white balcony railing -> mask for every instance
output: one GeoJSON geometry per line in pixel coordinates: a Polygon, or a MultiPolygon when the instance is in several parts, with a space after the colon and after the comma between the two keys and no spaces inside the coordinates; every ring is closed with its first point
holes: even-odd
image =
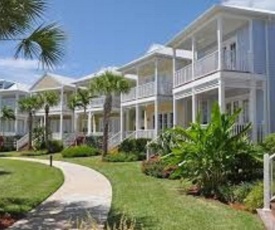
{"type": "MultiPolygon", "coordinates": [[[[92,99],[90,104],[88,108],[92,108],[90,109],[97,108],[103,108],[105,101],[105,96],[101,96],[103,97],[94,98],[92,99]]],[[[118,97],[113,97],[112,104],[113,108],[118,108],[120,105],[120,98],[118,97]]]]}
{"type": "MultiPolygon", "coordinates": [[[[252,55],[247,52],[240,52],[237,50],[235,51],[223,51],[222,58],[222,69],[225,70],[231,71],[250,72],[252,68],[252,55]]],[[[216,51],[203,57],[195,62],[194,67],[195,74],[194,75],[194,79],[198,79],[214,72],[218,70],[218,66],[219,60],[218,51],[216,51]]],[[[174,78],[174,87],[177,87],[186,83],[192,81],[192,65],[188,65],[183,68],[176,71],[174,78]]]]}
{"type": "Polygon", "coordinates": [[[148,82],[150,83],[143,84],[139,86],[138,85],[137,91],[138,89],[138,98],[143,98],[153,96],[155,95],[156,91],[155,84],[156,86],[155,82],[148,82]]]}
{"type": "Polygon", "coordinates": [[[133,101],[137,99],[140,99],[158,95],[172,95],[172,90],[173,86],[172,82],[166,82],[162,81],[158,83],[158,88],[156,91],[156,82],[151,82],[140,85],[137,87],[132,88],[129,94],[122,94],[121,99],[122,102],[126,102],[133,101]]]}
{"type": "Polygon", "coordinates": [[[195,62],[195,79],[209,74],[212,73],[218,69],[218,51],[214,51],[216,52],[209,54],[195,62]]]}
{"type": "Polygon", "coordinates": [[[189,82],[192,81],[192,64],[191,64],[187,66],[177,71],[176,71],[174,79],[174,86],[176,87],[189,82]]]}

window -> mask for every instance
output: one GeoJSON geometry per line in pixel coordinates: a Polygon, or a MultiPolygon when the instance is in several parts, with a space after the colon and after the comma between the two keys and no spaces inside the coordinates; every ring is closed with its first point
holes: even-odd
{"type": "Polygon", "coordinates": [[[232,113],[232,105],[231,107],[232,104],[231,103],[227,103],[226,106],[226,113],[231,115],[232,113]]]}
{"type": "Polygon", "coordinates": [[[163,128],[163,114],[159,114],[158,117],[159,129],[162,130],[163,128]]]}
{"type": "Polygon", "coordinates": [[[164,122],[163,127],[164,129],[168,128],[168,114],[167,113],[163,115],[163,124],[164,122]]]}
{"type": "Polygon", "coordinates": [[[174,120],[173,113],[170,113],[169,122],[169,127],[172,128],[174,124],[173,118],[174,120]]]}
{"type": "Polygon", "coordinates": [[[242,114],[243,120],[244,123],[248,123],[249,121],[249,101],[247,100],[243,100],[243,110],[242,114]]]}
{"type": "Polygon", "coordinates": [[[202,109],[201,107],[202,113],[202,124],[207,124],[208,122],[208,105],[207,101],[202,101],[202,105],[201,103],[202,109]]]}

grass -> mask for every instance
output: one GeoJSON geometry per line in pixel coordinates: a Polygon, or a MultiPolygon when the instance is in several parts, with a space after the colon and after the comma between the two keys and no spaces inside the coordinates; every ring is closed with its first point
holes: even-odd
{"type": "MultiPolygon", "coordinates": [[[[180,194],[179,190],[180,186],[180,182],[153,178],[143,175],[140,169],[140,163],[135,162],[125,163],[115,163],[101,162],[99,157],[84,158],[64,159],[59,153],[53,157],[57,160],[63,160],[86,166],[97,170],[107,176],[113,185],[113,197],[112,208],[108,220],[111,225],[118,221],[120,217],[124,214],[129,218],[134,218],[137,222],[139,229],[145,229],[164,230],[206,229],[210,230],[219,229],[233,229],[248,230],[265,229],[258,217],[247,212],[235,210],[226,205],[217,202],[180,194]]],[[[48,156],[42,156],[43,159],[48,156]]]]}
{"type": "Polygon", "coordinates": [[[14,216],[21,216],[32,209],[38,205],[61,186],[63,182],[63,175],[61,171],[55,168],[51,168],[45,165],[38,163],[18,161],[16,160],[11,160],[0,158],[0,214],[10,214],[14,216]]]}

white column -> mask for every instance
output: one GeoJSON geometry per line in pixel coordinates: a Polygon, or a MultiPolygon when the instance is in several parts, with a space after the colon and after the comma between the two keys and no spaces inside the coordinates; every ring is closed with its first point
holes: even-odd
{"type": "Polygon", "coordinates": [[[63,113],[61,113],[60,116],[60,140],[64,139],[63,138],[63,113]]]}
{"type": "Polygon", "coordinates": [[[74,121],[74,131],[76,135],[78,132],[78,116],[80,116],[76,113],[75,112],[74,121]]]}
{"type": "Polygon", "coordinates": [[[139,120],[140,116],[139,118],[140,114],[140,110],[138,109],[140,109],[138,105],[136,105],[136,138],[138,138],[138,132],[140,129],[139,125],[140,127],[140,118],[139,120]]]}
{"type": "Polygon", "coordinates": [[[193,123],[196,122],[197,110],[197,99],[196,99],[197,97],[195,93],[193,91],[192,98],[192,121],[193,123]]]}
{"type": "Polygon", "coordinates": [[[158,90],[159,92],[158,87],[158,60],[156,57],[155,61],[154,65],[155,63],[155,94],[157,97],[159,93],[158,90]]]}
{"type": "Polygon", "coordinates": [[[266,82],[263,82],[263,90],[262,88],[263,94],[263,138],[267,135],[268,131],[268,112],[266,111],[268,111],[267,107],[268,109],[267,102],[267,95],[266,82]]]}
{"type": "Polygon", "coordinates": [[[270,183],[271,178],[270,175],[270,158],[269,154],[265,154],[264,157],[264,205],[263,210],[267,211],[271,211],[270,208],[270,198],[271,200],[270,192],[271,188],[270,183]]]}
{"type": "Polygon", "coordinates": [[[92,112],[89,112],[88,115],[88,123],[87,121],[88,127],[88,135],[91,135],[92,131],[92,112]]]}
{"type": "Polygon", "coordinates": [[[218,101],[220,108],[221,112],[224,113],[225,113],[225,89],[224,82],[222,78],[219,79],[218,94],[218,101]]]}
{"type": "Polygon", "coordinates": [[[250,94],[249,101],[250,117],[250,121],[252,125],[252,139],[253,141],[257,141],[257,121],[256,100],[256,84],[253,80],[253,82],[251,82],[250,94]]]}
{"type": "Polygon", "coordinates": [[[172,62],[173,66],[173,85],[175,88],[176,84],[175,78],[176,76],[176,71],[177,71],[176,67],[177,69],[176,64],[177,64],[176,61],[176,49],[173,48],[173,64],[172,62]]]}
{"type": "Polygon", "coordinates": [[[159,110],[158,112],[159,108],[158,109],[159,105],[158,105],[159,103],[157,98],[155,101],[154,115],[155,113],[155,136],[157,136],[159,132],[159,122],[158,118],[159,110]]]}
{"type": "Polygon", "coordinates": [[[15,98],[16,99],[15,106],[14,114],[15,114],[14,129],[15,134],[19,133],[18,132],[18,107],[19,95],[20,94],[16,93],[15,98]]]}
{"type": "Polygon", "coordinates": [[[177,116],[177,99],[176,101],[175,96],[173,96],[173,127],[176,127],[178,125],[177,116]]]}
{"type": "MultiPolygon", "coordinates": [[[[0,117],[2,114],[2,95],[0,95],[0,117]]],[[[0,129],[2,129],[2,127],[1,120],[3,119],[0,119],[0,129]]],[[[0,135],[2,135],[1,131],[0,130],[0,135]]]]}
{"type": "Polygon", "coordinates": [[[92,132],[95,133],[97,132],[96,121],[96,116],[97,115],[93,114],[92,119],[92,123],[93,127],[92,132]]]}
{"type": "Polygon", "coordinates": [[[195,71],[196,55],[196,41],[195,37],[192,37],[192,78],[194,81],[195,77],[195,71]]]}
{"type": "Polygon", "coordinates": [[[217,22],[217,34],[218,50],[218,70],[222,70],[223,66],[222,62],[223,62],[222,58],[223,54],[222,55],[223,49],[222,45],[223,41],[223,19],[220,15],[220,17],[218,17],[217,22]]]}
{"type": "Polygon", "coordinates": [[[120,112],[120,131],[121,135],[120,133],[121,137],[120,136],[121,140],[122,142],[124,138],[124,123],[123,125],[124,119],[123,120],[124,116],[124,113],[123,108],[121,105],[120,112]]]}

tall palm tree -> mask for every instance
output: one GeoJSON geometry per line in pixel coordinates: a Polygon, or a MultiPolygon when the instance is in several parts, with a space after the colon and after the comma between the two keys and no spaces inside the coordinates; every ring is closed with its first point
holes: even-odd
{"type": "MultiPolygon", "coordinates": [[[[82,108],[83,108],[84,120],[88,120],[88,116],[87,111],[88,105],[90,104],[90,100],[94,97],[95,97],[92,91],[90,90],[85,89],[81,88],[78,88],[76,98],[76,106],[82,108]]],[[[85,129],[84,131],[84,143],[86,143],[87,136],[87,132],[85,129]]],[[[86,125],[87,127],[88,123],[88,121],[86,125]]]]}
{"type": "Polygon", "coordinates": [[[43,92],[38,94],[39,98],[41,104],[44,109],[45,113],[45,142],[47,150],[49,147],[49,132],[50,134],[49,125],[50,127],[49,121],[49,117],[50,107],[58,105],[59,101],[59,96],[57,92],[53,91],[45,91],[43,92]]]}
{"type": "Polygon", "coordinates": [[[32,150],[32,144],[33,126],[33,118],[36,110],[38,110],[42,106],[41,102],[37,96],[29,96],[31,97],[26,97],[19,100],[19,107],[20,111],[28,113],[28,149],[31,150],[32,150]]]}
{"type": "Polygon", "coordinates": [[[44,13],[47,8],[46,0],[0,0],[0,41],[7,41],[18,42],[16,49],[15,56],[16,58],[22,55],[25,58],[31,59],[36,58],[39,60],[43,67],[52,67],[60,63],[64,55],[64,48],[65,34],[58,24],[56,23],[45,24],[44,20],[44,13]]]}
{"type": "Polygon", "coordinates": [[[13,109],[7,106],[3,106],[2,109],[0,116],[2,127],[3,137],[4,135],[4,122],[7,121],[13,120],[14,121],[16,119],[15,114],[13,109]]]}
{"type": "Polygon", "coordinates": [[[101,95],[104,95],[105,97],[103,113],[103,146],[102,157],[106,156],[106,155],[108,151],[108,141],[109,125],[112,109],[113,95],[117,96],[121,94],[122,93],[128,93],[130,90],[132,86],[131,81],[130,81],[120,74],[107,71],[92,80],[91,79],[90,88],[91,90],[101,95]]]}
{"type": "Polygon", "coordinates": [[[78,108],[78,98],[76,93],[75,93],[71,95],[70,95],[68,99],[67,106],[72,112],[73,130],[74,134],[77,130],[75,128],[75,110],[77,106],[78,108]]]}

